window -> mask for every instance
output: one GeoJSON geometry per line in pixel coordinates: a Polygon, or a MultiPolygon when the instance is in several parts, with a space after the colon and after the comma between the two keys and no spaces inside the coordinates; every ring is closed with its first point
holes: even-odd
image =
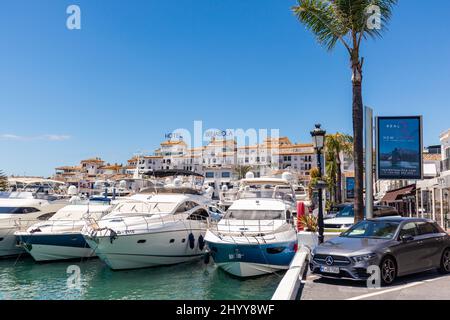
{"type": "Polygon", "coordinates": [[[285,219],[284,211],[272,210],[233,210],[229,211],[225,215],[225,219],[248,220],[264,220],[285,219]]]}
{"type": "Polygon", "coordinates": [[[40,212],[39,211],[37,208],[31,207],[0,207],[0,214],[24,214],[36,212],[40,212]]]}
{"type": "Polygon", "coordinates": [[[432,223],[426,222],[418,222],[417,225],[418,233],[419,235],[423,235],[439,233],[439,231],[432,223]]]}
{"type": "Polygon", "coordinates": [[[222,178],[230,178],[231,175],[230,172],[222,172],[222,178]]]}
{"type": "Polygon", "coordinates": [[[214,178],[214,172],[206,172],[205,177],[208,178],[214,178]]]}
{"type": "Polygon", "coordinates": [[[190,220],[198,220],[203,221],[207,220],[209,216],[207,211],[204,209],[199,209],[190,215],[187,219],[190,220]]]}
{"type": "Polygon", "coordinates": [[[417,233],[416,224],[412,222],[408,223],[406,223],[402,228],[400,232],[400,237],[402,237],[408,235],[413,236],[413,237],[417,236],[417,233]]]}
{"type": "Polygon", "coordinates": [[[198,206],[198,204],[194,202],[190,201],[185,201],[187,202],[182,203],[177,209],[175,213],[183,213],[192,209],[198,206]]]}

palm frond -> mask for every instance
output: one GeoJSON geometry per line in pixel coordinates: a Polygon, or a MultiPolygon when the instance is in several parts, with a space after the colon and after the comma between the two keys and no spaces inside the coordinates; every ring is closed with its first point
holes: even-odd
{"type": "Polygon", "coordinates": [[[393,7],[397,4],[398,0],[298,0],[298,4],[291,9],[299,20],[313,33],[320,44],[325,46],[328,50],[332,50],[338,41],[342,42],[349,52],[353,49],[359,48],[360,43],[363,38],[372,37],[372,38],[381,37],[391,19],[393,7]],[[370,28],[368,21],[372,18],[373,12],[369,10],[373,6],[379,7],[380,17],[380,28],[370,28]],[[353,45],[346,41],[348,37],[353,38],[357,38],[357,43],[353,45]]]}
{"type": "Polygon", "coordinates": [[[307,28],[313,32],[318,42],[329,50],[333,49],[338,41],[340,41],[350,50],[349,46],[343,37],[349,32],[346,26],[346,18],[342,17],[339,12],[336,12],[332,1],[314,0],[298,0],[298,5],[292,7],[292,10],[299,21],[303,23],[307,28]]]}
{"type": "Polygon", "coordinates": [[[8,183],[8,179],[6,175],[0,169],[0,191],[4,191],[8,189],[9,185],[8,183]]]}

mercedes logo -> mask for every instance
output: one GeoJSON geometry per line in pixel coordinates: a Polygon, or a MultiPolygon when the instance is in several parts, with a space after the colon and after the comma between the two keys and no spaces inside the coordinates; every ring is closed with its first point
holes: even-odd
{"type": "Polygon", "coordinates": [[[332,265],[334,261],[332,257],[331,256],[327,256],[325,260],[325,263],[330,266],[332,265]]]}

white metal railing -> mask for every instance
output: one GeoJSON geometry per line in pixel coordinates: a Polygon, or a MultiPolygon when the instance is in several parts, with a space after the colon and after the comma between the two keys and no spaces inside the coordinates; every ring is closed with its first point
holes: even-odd
{"type": "Polygon", "coordinates": [[[64,232],[77,231],[81,230],[84,224],[83,223],[84,220],[49,220],[45,221],[37,219],[13,219],[15,220],[10,220],[10,224],[6,224],[0,223],[0,229],[14,228],[15,231],[26,232],[31,228],[30,233],[39,232],[50,232],[50,233],[58,231],[64,232]]]}
{"type": "Polygon", "coordinates": [[[182,222],[185,229],[208,228],[212,220],[208,216],[192,213],[181,213],[177,214],[165,213],[154,213],[150,214],[140,213],[139,214],[121,215],[116,215],[103,219],[97,219],[91,218],[86,220],[88,226],[91,230],[91,232],[108,229],[115,231],[125,232],[130,231],[140,231],[145,232],[153,230],[156,226],[166,227],[170,224],[182,222]],[[114,226],[110,225],[114,222],[114,226]]]}
{"type": "Polygon", "coordinates": [[[293,220],[273,220],[267,223],[260,223],[263,221],[269,221],[267,220],[243,220],[223,219],[217,222],[211,222],[210,225],[209,230],[217,235],[222,236],[263,236],[272,235],[276,233],[284,230],[293,227],[293,220]]]}

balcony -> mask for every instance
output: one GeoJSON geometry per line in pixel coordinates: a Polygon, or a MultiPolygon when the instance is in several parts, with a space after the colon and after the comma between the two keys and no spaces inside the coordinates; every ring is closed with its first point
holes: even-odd
{"type": "Polygon", "coordinates": [[[450,170],[450,158],[448,158],[442,161],[441,162],[441,172],[448,171],[450,170]]]}

